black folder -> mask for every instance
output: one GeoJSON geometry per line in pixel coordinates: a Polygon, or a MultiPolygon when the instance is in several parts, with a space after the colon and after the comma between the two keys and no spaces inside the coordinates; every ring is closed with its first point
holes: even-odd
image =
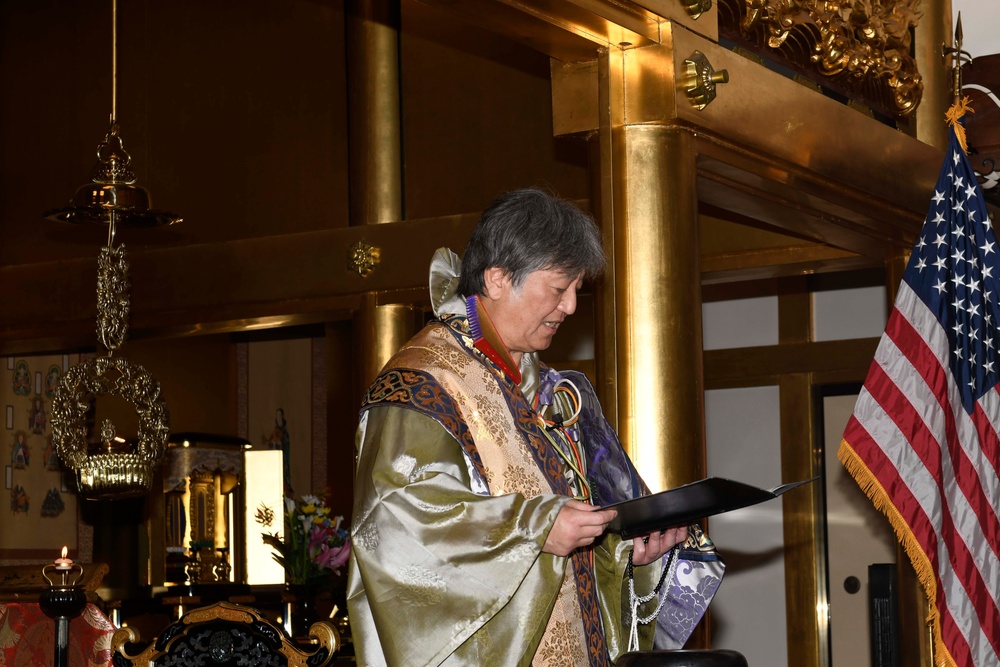
{"type": "Polygon", "coordinates": [[[677,526],[687,525],[699,519],[750,506],[773,499],[794,488],[812,481],[816,478],[781,485],[769,491],[729,479],[712,477],[654,494],[605,506],[617,510],[617,516],[608,524],[607,531],[618,533],[625,539],[677,526]]]}

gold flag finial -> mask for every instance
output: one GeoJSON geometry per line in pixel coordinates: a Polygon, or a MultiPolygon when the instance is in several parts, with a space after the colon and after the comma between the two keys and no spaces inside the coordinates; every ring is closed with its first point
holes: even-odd
{"type": "Polygon", "coordinates": [[[950,47],[943,43],[942,46],[942,59],[952,55],[953,95],[953,100],[954,104],[958,104],[961,98],[962,86],[962,74],[961,72],[963,64],[967,62],[971,64],[972,59],[970,54],[962,49],[963,43],[963,33],[961,17],[961,12],[959,12],[957,18],[954,39],[954,46],[950,47]]]}
{"type": "Polygon", "coordinates": [[[967,112],[974,113],[974,109],[970,106],[969,97],[962,97],[962,65],[967,62],[971,64],[972,60],[970,54],[962,49],[963,41],[963,33],[961,17],[961,11],[957,16],[953,48],[942,43],[942,58],[952,55],[953,91],[953,103],[946,113],[946,122],[954,128],[956,136],[963,150],[968,153],[967,141],[964,125],[959,121],[967,112]]]}

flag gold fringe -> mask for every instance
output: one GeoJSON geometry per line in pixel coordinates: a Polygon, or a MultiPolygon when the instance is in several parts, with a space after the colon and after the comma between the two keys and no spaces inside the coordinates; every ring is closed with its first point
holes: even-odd
{"type": "Polygon", "coordinates": [[[956,662],[944,644],[941,631],[940,614],[935,603],[937,591],[936,579],[929,559],[909,527],[876,477],[868,468],[846,440],[842,440],[838,452],[838,458],[872,502],[875,507],[887,517],[898,539],[911,562],[928,599],[930,612],[925,620],[932,628],[934,651],[934,663],[936,667],[957,667],[956,662]]]}
{"type": "Polygon", "coordinates": [[[965,153],[968,154],[967,142],[965,128],[959,121],[966,113],[975,113],[975,111],[970,105],[969,97],[965,96],[955,102],[948,110],[945,115],[948,125],[954,129],[956,137],[965,153]]]}

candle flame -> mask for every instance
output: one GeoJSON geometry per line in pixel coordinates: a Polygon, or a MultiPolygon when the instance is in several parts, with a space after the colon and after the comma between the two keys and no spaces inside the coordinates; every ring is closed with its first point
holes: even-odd
{"type": "Polygon", "coordinates": [[[66,558],[68,553],[68,548],[69,547],[66,546],[62,547],[61,558],[66,558]]]}

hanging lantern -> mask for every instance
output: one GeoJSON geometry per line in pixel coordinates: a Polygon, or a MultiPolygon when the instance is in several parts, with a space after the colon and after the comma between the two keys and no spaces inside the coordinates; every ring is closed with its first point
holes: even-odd
{"type": "Polygon", "coordinates": [[[180,218],[172,214],[150,210],[148,191],[135,185],[136,179],[130,167],[131,160],[122,143],[116,118],[117,43],[117,22],[116,1],[112,0],[113,45],[112,80],[112,108],[110,129],[98,149],[98,162],[92,173],[91,183],[80,187],[68,207],[45,213],[48,219],[77,224],[108,225],[107,244],[99,254],[97,296],[97,336],[106,354],[71,367],[61,378],[53,399],[50,421],[54,448],[64,463],[75,471],[78,491],[82,498],[109,499],[146,495],[149,491],[153,477],[164,456],[169,436],[168,411],[157,381],[140,365],[114,354],[128,337],[129,291],[128,265],[124,244],[114,245],[118,227],[153,227],[179,222],[180,218]],[[137,442],[130,443],[118,435],[112,420],[103,420],[97,444],[89,442],[89,416],[101,396],[116,396],[134,406],[139,422],[137,442]]]}
{"type": "Polygon", "coordinates": [[[128,268],[124,246],[109,246],[102,249],[99,261],[97,335],[108,354],[71,367],[61,378],[53,399],[50,420],[54,447],[61,459],[76,472],[78,491],[84,498],[119,498],[146,494],[151,486],[153,476],[166,450],[169,434],[167,406],[161,395],[159,383],[140,365],[112,354],[126,340],[129,305],[128,268]],[[94,409],[97,398],[107,395],[115,396],[129,402],[135,407],[139,422],[137,442],[131,445],[117,435],[113,423],[106,419],[102,425],[99,444],[95,447],[88,442],[88,413],[94,409]]]}

